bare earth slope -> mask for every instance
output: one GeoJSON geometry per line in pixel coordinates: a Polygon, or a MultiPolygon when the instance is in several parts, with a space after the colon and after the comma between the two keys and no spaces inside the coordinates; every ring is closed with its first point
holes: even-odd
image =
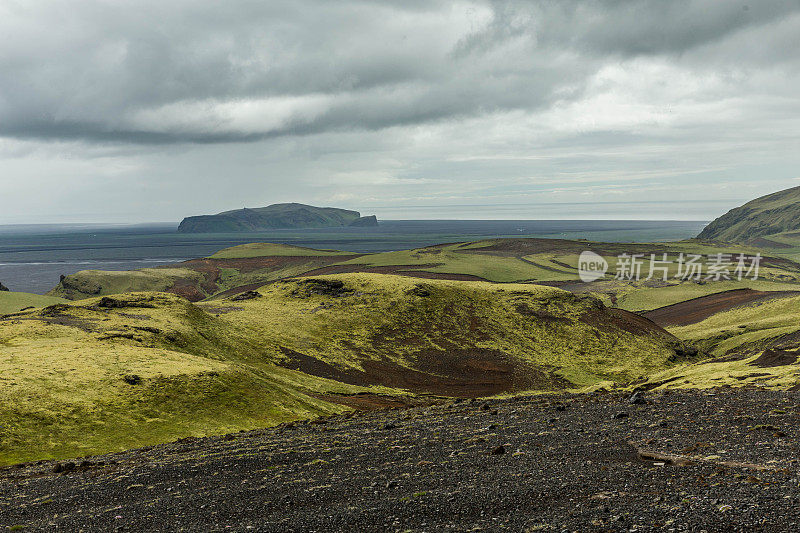
{"type": "Polygon", "coordinates": [[[41,463],[0,470],[0,526],[34,531],[464,531],[476,529],[491,531],[796,531],[800,524],[800,494],[797,450],[799,393],[737,389],[706,392],[688,391],[646,395],[646,404],[634,405],[624,396],[609,394],[540,397],[457,403],[399,411],[386,411],[213,438],[191,440],[70,463],[41,463]]]}

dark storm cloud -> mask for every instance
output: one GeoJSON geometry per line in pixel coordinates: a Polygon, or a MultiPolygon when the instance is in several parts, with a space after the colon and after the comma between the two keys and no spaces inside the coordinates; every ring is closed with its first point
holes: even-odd
{"type": "Polygon", "coordinates": [[[45,2],[0,0],[0,136],[29,139],[152,144],[249,142],[269,138],[346,130],[371,130],[455,120],[517,110],[531,112],[583,95],[593,75],[615,57],[672,56],[691,64],[693,53],[717,64],[739,66],[746,60],[796,61],[791,51],[764,58],[727,41],[741,35],[788,44],[796,40],[799,2],[645,1],[433,2],[386,1],[188,2],[45,2]],[[794,26],[775,32],[775,26],[793,19],[794,26]]]}

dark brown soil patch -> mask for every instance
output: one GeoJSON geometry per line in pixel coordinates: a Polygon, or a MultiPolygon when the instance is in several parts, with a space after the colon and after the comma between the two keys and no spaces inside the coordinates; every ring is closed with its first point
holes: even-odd
{"type": "Polygon", "coordinates": [[[645,317],[622,309],[614,308],[597,308],[584,313],[580,320],[587,324],[603,331],[622,330],[637,335],[655,335],[662,338],[673,340],[675,337],[658,324],[645,317]]]}
{"type": "Polygon", "coordinates": [[[281,366],[293,370],[297,370],[304,373],[349,384],[362,386],[373,384],[366,381],[361,372],[353,369],[341,369],[315,358],[289,348],[281,346],[280,349],[286,359],[278,364],[281,366]]]}
{"type": "Polygon", "coordinates": [[[760,291],[749,289],[735,289],[692,299],[653,310],[641,315],[663,327],[672,326],[683,326],[697,323],[717,313],[755,302],[771,299],[799,295],[800,291],[760,291]]]}
{"type": "Polygon", "coordinates": [[[361,362],[363,370],[338,368],[318,359],[282,346],[281,350],[287,358],[280,366],[309,374],[359,386],[380,385],[443,396],[460,397],[480,397],[509,391],[535,389],[546,390],[559,390],[572,386],[569,382],[532,365],[515,359],[500,351],[477,348],[449,350],[422,350],[416,354],[416,369],[408,368],[391,361],[365,360],[361,362]]]}
{"type": "Polygon", "coordinates": [[[791,245],[770,240],[763,237],[760,237],[753,239],[748,242],[751,246],[767,248],[783,249],[792,247],[791,245]]]}
{"type": "Polygon", "coordinates": [[[790,365],[796,363],[798,358],[798,354],[799,353],[776,349],[767,349],[756,359],[750,363],[753,366],[763,368],[767,368],[790,365]]]}
{"type": "Polygon", "coordinates": [[[193,280],[185,279],[180,279],[175,281],[171,287],[166,291],[187,299],[192,302],[196,302],[205,299],[206,295],[193,280]]]}

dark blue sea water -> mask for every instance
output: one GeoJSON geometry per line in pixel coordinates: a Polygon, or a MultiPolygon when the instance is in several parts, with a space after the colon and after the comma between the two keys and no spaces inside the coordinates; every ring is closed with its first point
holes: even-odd
{"type": "Polygon", "coordinates": [[[613,242],[646,242],[679,240],[696,236],[707,222],[668,221],[554,220],[523,221],[471,220],[382,221],[378,228],[331,228],[315,230],[276,230],[264,233],[202,234],[180,234],[175,232],[175,224],[124,226],[78,224],[58,225],[22,225],[0,226],[0,281],[12,290],[25,292],[44,293],[56,285],[61,274],[69,274],[85,269],[124,270],[156,266],[209,255],[225,247],[251,242],[273,242],[320,248],[365,252],[377,252],[412,248],[434,244],[498,237],[536,237],[578,239],[613,242]]]}

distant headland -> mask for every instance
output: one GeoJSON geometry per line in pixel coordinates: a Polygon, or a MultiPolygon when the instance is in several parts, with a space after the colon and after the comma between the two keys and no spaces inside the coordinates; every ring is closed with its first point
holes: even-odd
{"type": "Polygon", "coordinates": [[[253,232],[274,229],[287,229],[341,227],[373,227],[379,225],[375,215],[363,216],[357,211],[328,207],[318,207],[296,203],[280,203],[258,208],[247,208],[222,212],[214,215],[204,215],[185,217],[179,226],[178,231],[184,233],[208,233],[253,232]]]}

